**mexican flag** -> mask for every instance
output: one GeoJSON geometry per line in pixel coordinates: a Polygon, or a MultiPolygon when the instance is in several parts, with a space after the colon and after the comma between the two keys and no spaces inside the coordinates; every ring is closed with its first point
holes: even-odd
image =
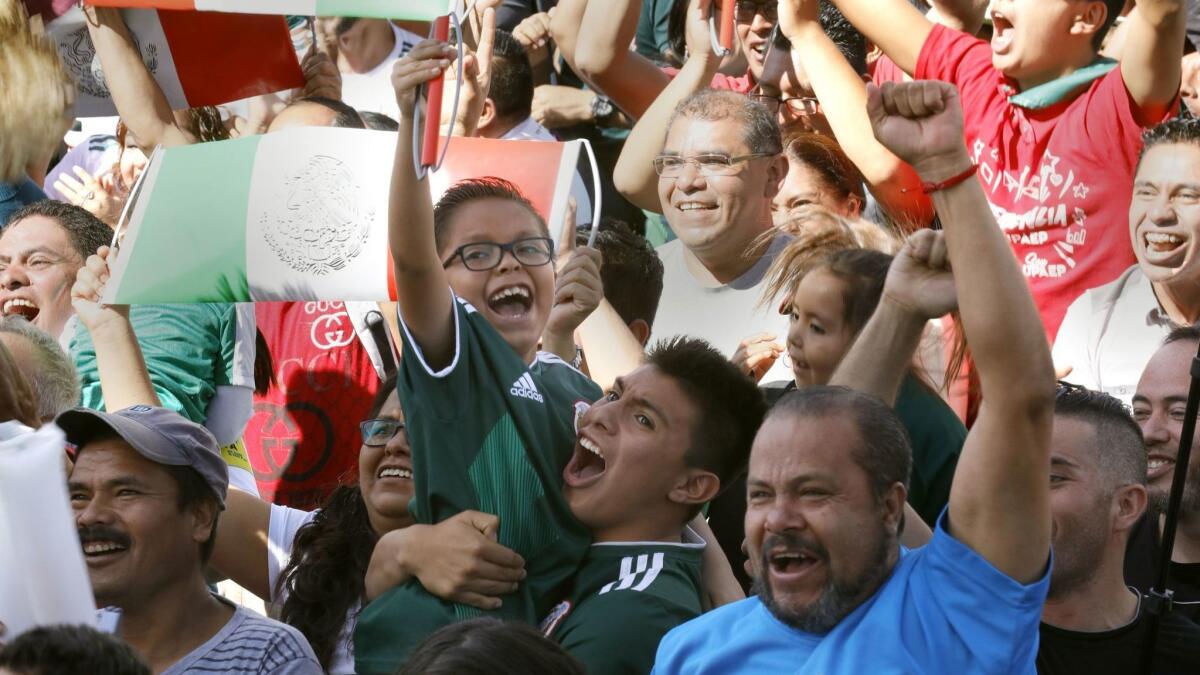
{"type": "MultiPolygon", "coordinates": [[[[140,9],[124,10],[122,14],[148,69],[174,109],[220,104],[262,94],[303,87],[304,81],[286,21],[282,16],[270,16],[140,9]]],[[[56,40],[65,68],[77,85],[75,115],[81,117],[117,115],[81,10],[76,7],[47,23],[47,32],[56,40]]]]}
{"type": "Polygon", "coordinates": [[[443,16],[455,10],[460,0],[86,0],[89,4],[97,6],[157,8],[242,13],[312,16],[338,16],[430,21],[439,16],[443,16]]]}
{"type": "MultiPolygon", "coordinates": [[[[132,198],[128,220],[103,301],[115,304],[263,301],[391,300],[396,298],[387,241],[388,198],[396,141],[395,132],[315,127],[155,151],[132,198]]],[[[470,177],[499,176],[517,184],[556,232],[565,210],[582,142],[515,141],[453,137],[442,169],[429,176],[434,202],[453,183],[470,177]]]]}

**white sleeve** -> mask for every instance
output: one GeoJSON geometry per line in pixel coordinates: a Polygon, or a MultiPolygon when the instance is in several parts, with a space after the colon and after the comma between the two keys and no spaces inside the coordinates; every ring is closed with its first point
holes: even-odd
{"type": "Polygon", "coordinates": [[[256,338],[257,334],[255,307],[254,303],[235,303],[236,333],[234,345],[233,361],[230,377],[230,385],[249,388],[252,392],[255,385],[256,338]]]}
{"type": "Polygon", "coordinates": [[[1083,386],[1094,390],[1098,389],[1099,383],[1093,368],[1093,347],[1090,327],[1093,309],[1092,291],[1087,291],[1072,302],[1059,328],[1052,351],[1052,357],[1055,369],[1060,372],[1069,367],[1072,371],[1063,379],[1071,383],[1083,386]]]}
{"type": "Polygon", "coordinates": [[[313,520],[317,516],[317,511],[304,511],[272,503],[270,510],[267,549],[268,578],[269,586],[269,603],[280,604],[286,599],[286,590],[276,595],[276,585],[281,573],[286,567],[290,559],[295,538],[300,528],[313,520]]]}

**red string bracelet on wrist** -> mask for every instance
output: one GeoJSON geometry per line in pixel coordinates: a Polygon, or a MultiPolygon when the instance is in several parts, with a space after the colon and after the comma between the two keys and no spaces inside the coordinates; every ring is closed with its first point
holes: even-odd
{"type": "Polygon", "coordinates": [[[963,183],[974,176],[978,170],[978,164],[973,163],[970,167],[961,173],[941,182],[922,182],[922,189],[925,194],[929,194],[954,187],[963,183]]]}

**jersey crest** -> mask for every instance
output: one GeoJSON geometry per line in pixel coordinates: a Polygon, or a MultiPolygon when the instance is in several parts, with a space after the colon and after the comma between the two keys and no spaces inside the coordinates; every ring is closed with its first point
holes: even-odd
{"type": "Polygon", "coordinates": [[[570,600],[564,600],[551,609],[550,613],[545,617],[539,625],[539,630],[548,637],[552,636],[554,631],[569,614],[573,606],[570,600]]]}

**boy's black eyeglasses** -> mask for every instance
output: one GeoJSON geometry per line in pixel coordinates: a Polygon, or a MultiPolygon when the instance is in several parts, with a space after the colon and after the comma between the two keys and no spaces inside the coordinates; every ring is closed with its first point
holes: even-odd
{"type": "Polygon", "coordinates": [[[478,242],[466,244],[455,250],[442,267],[447,268],[457,259],[461,259],[467,269],[473,271],[487,271],[499,266],[505,253],[511,253],[515,260],[524,266],[533,267],[549,264],[554,258],[553,240],[547,237],[533,237],[518,240],[507,244],[502,244],[491,242],[478,242]]]}
{"type": "Polygon", "coordinates": [[[391,419],[369,419],[360,423],[360,429],[363,444],[372,447],[379,447],[384,446],[398,433],[404,430],[407,426],[402,422],[391,419]]]}

